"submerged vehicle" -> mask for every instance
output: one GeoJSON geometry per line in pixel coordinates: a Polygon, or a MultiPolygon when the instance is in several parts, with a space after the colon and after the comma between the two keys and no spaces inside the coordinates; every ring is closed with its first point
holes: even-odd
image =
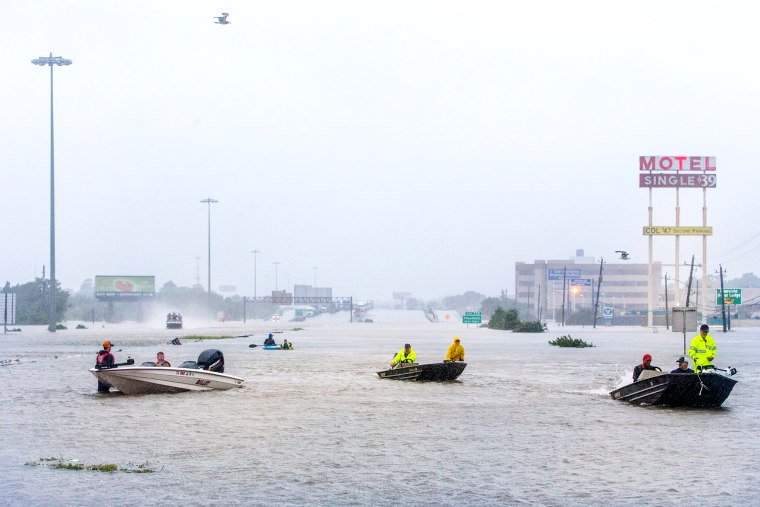
{"type": "Polygon", "coordinates": [[[730,394],[737,381],[730,377],[736,373],[736,369],[729,367],[726,371],[712,368],[700,373],[667,373],[659,371],[647,370],[643,371],[637,381],[610,392],[610,396],[614,399],[636,404],[663,405],[674,407],[714,408],[720,407],[730,394]]]}
{"type": "Polygon", "coordinates": [[[447,362],[425,364],[411,363],[402,363],[395,368],[377,372],[378,376],[382,378],[401,380],[432,381],[438,381],[438,382],[455,380],[464,370],[468,363],[460,361],[455,362],[449,361],[447,362]]]}
{"type": "Polygon", "coordinates": [[[216,349],[207,349],[200,353],[197,361],[185,361],[178,367],[168,367],[158,366],[151,362],[145,362],[138,366],[134,366],[134,361],[111,366],[99,366],[88,370],[106,387],[113,387],[125,394],[171,393],[187,391],[225,390],[242,387],[244,379],[235,376],[224,374],[224,358],[222,352],[216,349]]]}

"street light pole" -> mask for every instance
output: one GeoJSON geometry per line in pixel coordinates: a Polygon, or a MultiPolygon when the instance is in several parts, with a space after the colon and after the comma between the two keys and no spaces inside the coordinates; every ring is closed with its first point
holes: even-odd
{"type": "Polygon", "coordinates": [[[209,197],[209,198],[199,201],[202,203],[206,203],[208,206],[208,306],[210,312],[211,310],[211,229],[210,212],[210,208],[212,203],[217,203],[218,201],[209,197]]]}
{"type": "Polygon", "coordinates": [[[262,252],[260,250],[254,249],[249,252],[254,254],[254,298],[258,297],[257,296],[257,254],[262,252]]]}
{"type": "Polygon", "coordinates": [[[278,265],[282,263],[278,262],[278,261],[273,262],[273,263],[275,267],[275,291],[279,290],[278,289],[277,282],[277,277],[278,265]]]}
{"type": "Polygon", "coordinates": [[[318,267],[312,267],[312,268],[314,271],[314,279],[315,297],[317,294],[316,295],[317,282],[317,271],[318,267]]]}
{"type": "Polygon", "coordinates": [[[54,58],[51,51],[49,57],[42,57],[32,60],[33,65],[46,66],[50,66],[50,130],[51,134],[50,141],[50,267],[49,322],[48,330],[51,332],[56,332],[56,304],[55,259],[55,249],[54,180],[54,141],[53,74],[53,65],[67,66],[72,64],[72,60],[66,59],[59,56],[54,58]]]}

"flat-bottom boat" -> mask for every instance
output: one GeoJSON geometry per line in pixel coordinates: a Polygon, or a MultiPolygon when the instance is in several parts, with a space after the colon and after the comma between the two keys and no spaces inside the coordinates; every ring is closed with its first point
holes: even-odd
{"type": "Polygon", "coordinates": [[[663,405],[674,407],[717,408],[727,399],[737,381],[730,377],[737,371],[729,367],[727,375],[711,370],[701,373],[669,373],[647,370],[643,371],[638,381],[610,392],[610,396],[614,399],[636,404],[663,405]]]}
{"type": "Polygon", "coordinates": [[[456,362],[446,362],[426,364],[410,363],[409,364],[403,363],[394,368],[378,372],[377,373],[380,378],[403,380],[430,381],[436,381],[438,382],[455,380],[464,370],[468,363],[460,361],[456,362]]]}
{"type": "Polygon", "coordinates": [[[115,388],[125,394],[173,393],[187,391],[228,390],[234,388],[239,388],[243,386],[244,379],[235,376],[224,374],[224,360],[221,351],[214,349],[209,349],[202,352],[197,361],[186,361],[178,367],[163,367],[147,362],[139,366],[123,365],[108,367],[93,368],[89,370],[99,380],[99,390],[107,392],[110,387],[115,388]]]}

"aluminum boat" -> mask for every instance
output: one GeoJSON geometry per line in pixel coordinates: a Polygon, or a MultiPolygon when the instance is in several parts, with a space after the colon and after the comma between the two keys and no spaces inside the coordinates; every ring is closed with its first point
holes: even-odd
{"type": "Polygon", "coordinates": [[[464,370],[468,363],[460,361],[456,362],[448,361],[450,362],[433,363],[429,364],[407,363],[402,363],[395,368],[377,372],[378,376],[382,378],[401,380],[432,381],[448,381],[455,380],[464,370]]]}
{"type": "Polygon", "coordinates": [[[734,368],[729,367],[727,371],[714,369],[699,373],[669,373],[647,370],[643,371],[638,381],[615,390],[609,393],[613,399],[630,402],[635,404],[664,405],[675,407],[713,408],[720,407],[730,394],[737,381],[730,377],[737,372],[734,368]]]}

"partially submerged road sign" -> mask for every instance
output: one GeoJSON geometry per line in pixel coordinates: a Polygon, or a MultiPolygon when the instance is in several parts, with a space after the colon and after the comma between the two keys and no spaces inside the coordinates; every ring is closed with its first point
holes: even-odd
{"type": "Polygon", "coordinates": [[[482,320],[481,312],[465,312],[463,319],[463,323],[468,324],[472,323],[473,324],[481,324],[482,320]]]}

